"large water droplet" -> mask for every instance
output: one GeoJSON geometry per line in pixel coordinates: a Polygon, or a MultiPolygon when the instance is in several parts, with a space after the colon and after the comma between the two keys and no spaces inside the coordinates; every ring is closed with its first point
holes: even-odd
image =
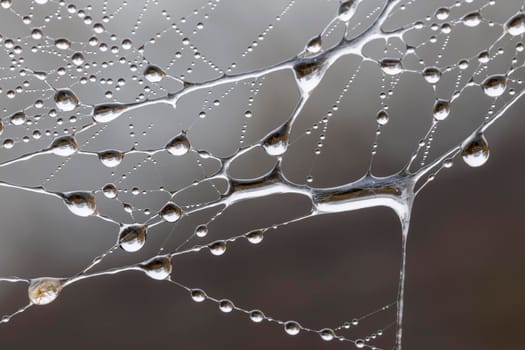
{"type": "Polygon", "coordinates": [[[490,153],[488,143],[484,135],[485,134],[480,133],[471,139],[464,145],[462,147],[462,151],[461,155],[463,159],[466,164],[472,167],[478,167],[484,165],[488,161],[490,153]]]}
{"type": "Polygon", "coordinates": [[[152,65],[148,65],[150,66],[147,66],[143,73],[146,79],[150,82],[156,83],[161,81],[164,77],[166,75],[164,71],[160,68],[159,67],[152,65]]]}
{"type": "Polygon", "coordinates": [[[400,59],[394,58],[385,58],[380,61],[381,70],[382,69],[385,74],[391,75],[395,75],[400,74],[403,70],[404,69],[400,59]]]}
{"type": "Polygon", "coordinates": [[[83,64],[85,60],[85,59],[82,53],[78,52],[74,53],[71,58],[74,65],[79,66],[83,64]]]}
{"type": "Polygon", "coordinates": [[[345,22],[349,20],[352,18],[356,11],[358,1],[354,0],[348,0],[343,2],[342,2],[339,7],[338,14],[338,19],[345,22]]]}
{"type": "Polygon", "coordinates": [[[11,116],[10,121],[12,124],[18,126],[18,125],[22,125],[26,120],[26,114],[23,112],[17,112],[11,116]]]}
{"type": "Polygon", "coordinates": [[[266,136],[265,140],[263,142],[263,147],[267,154],[271,156],[279,156],[285,153],[287,149],[288,145],[289,137],[289,129],[287,124],[286,124],[266,136]]]}
{"type": "Polygon", "coordinates": [[[206,295],[205,292],[200,289],[192,289],[191,292],[191,296],[194,302],[202,302],[206,299],[206,295]]]}
{"type": "Polygon", "coordinates": [[[319,35],[309,40],[306,46],[306,51],[311,54],[315,54],[320,52],[322,49],[322,39],[320,35],[319,35]]]}
{"type": "Polygon", "coordinates": [[[230,313],[233,309],[234,307],[233,303],[229,300],[225,299],[219,301],[219,308],[222,312],[226,313],[230,313]]]}
{"type": "Polygon", "coordinates": [[[50,149],[52,153],[56,155],[65,157],[73,155],[77,150],[77,144],[76,139],[72,136],[63,136],[55,139],[51,144],[50,149]]]}
{"type": "Polygon", "coordinates": [[[439,68],[435,67],[426,67],[423,71],[422,73],[424,78],[428,83],[432,84],[436,84],[440,80],[441,76],[441,72],[439,68]]]}
{"type": "Polygon", "coordinates": [[[98,153],[98,157],[102,164],[107,167],[115,167],[119,165],[123,159],[125,154],[121,152],[116,150],[107,150],[102,152],[98,153]]]}
{"type": "Polygon", "coordinates": [[[256,322],[254,323],[259,323],[263,321],[265,316],[264,315],[262,311],[258,310],[252,310],[249,315],[251,321],[256,322]]]}
{"type": "Polygon", "coordinates": [[[295,321],[288,321],[284,324],[284,328],[287,334],[292,335],[296,335],[300,333],[301,328],[300,324],[295,321]]]}
{"type": "Polygon", "coordinates": [[[145,243],[147,231],[147,226],[138,224],[134,224],[132,225],[124,225],[119,234],[119,239],[120,247],[124,250],[128,252],[135,252],[141,249],[145,243]]]}
{"type": "Polygon", "coordinates": [[[117,118],[126,110],[126,106],[122,104],[105,104],[103,105],[99,105],[94,108],[93,115],[93,119],[97,122],[102,123],[106,123],[111,121],[117,118]]]}
{"type": "Polygon", "coordinates": [[[440,99],[439,99],[435,102],[434,106],[433,115],[436,120],[441,121],[447,118],[450,112],[450,102],[446,100],[440,99]]]}
{"type": "Polygon", "coordinates": [[[69,210],[74,214],[83,217],[94,215],[96,212],[96,206],[94,194],[90,192],[71,192],[63,194],[64,202],[69,210]]]}
{"type": "Polygon", "coordinates": [[[151,278],[158,280],[163,280],[167,278],[171,274],[172,268],[171,259],[166,256],[158,256],[149,260],[144,263],[140,264],[140,268],[144,271],[145,274],[151,278]]]}
{"type": "Polygon", "coordinates": [[[181,156],[187,154],[190,149],[190,143],[184,132],[183,132],[171,140],[166,146],[166,150],[171,154],[175,156],[181,156]]]}
{"type": "Polygon", "coordinates": [[[492,75],[487,78],[482,82],[481,86],[483,91],[487,96],[492,97],[498,97],[502,95],[505,91],[507,82],[507,79],[505,75],[492,75]]]}
{"type": "Polygon", "coordinates": [[[71,44],[72,43],[68,40],[64,38],[60,38],[60,39],[55,40],[55,44],[56,48],[57,48],[61,50],[65,50],[70,48],[71,44]]]}
{"type": "Polygon", "coordinates": [[[302,96],[308,96],[315,89],[322,79],[325,73],[326,69],[326,61],[322,55],[317,57],[305,58],[298,63],[294,66],[294,72],[297,84],[300,90],[302,96]]]}
{"type": "Polygon", "coordinates": [[[255,230],[246,234],[245,236],[248,241],[253,244],[257,244],[261,242],[262,242],[263,238],[264,238],[264,234],[262,230],[255,230]]]}
{"type": "Polygon", "coordinates": [[[32,279],[28,288],[28,296],[31,303],[38,305],[44,305],[48,304],[52,302],[57,298],[59,294],[62,289],[63,284],[63,280],[55,278],[44,277],[40,278],[32,279]]]}
{"type": "Polygon", "coordinates": [[[322,339],[326,341],[330,341],[334,339],[335,335],[334,331],[333,330],[329,328],[324,328],[326,329],[322,329],[319,334],[322,339]]]}
{"type": "Polygon", "coordinates": [[[62,111],[68,112],[72,111],[77,107],[78,103],[78,99],[76,95],[70,90],[60,90],[58,91],[57,91],[54,97],[55,102],[58,109],[62,111]]]}
{"type": "Polygon", "coordinates": [[[481,16],[479,12],[473,12],[468,14],[463,17],[462,21],[465,26],[471,27],[475,27],[479,25],[481,21],[481,16]]]}
{"type": "Polygon", "coordinates": [[[222,255],[225,253],[227,245],[226,246],[226,242],[222,241],[218,241],[211,243],[209,246],[210,251],[213,255],[218,256],[222,255]]]}
{"type": "Polygon", "coordinates": [[[115,185],[113,184],[106,184],[103,188],[102,190],[105,197],[111,199],[117,197],[118,191],[115,185]]]}
{"type": "Polygon", "coordinates": [[[182,210],[178,206],[171,202],[168,202],[160,211],[160,215],[165,221],[170,222],[176,222],[182,215],[182,210]]]}
{"type": "Polygon", "coordinates": [[[514,16],[506,23],[505,27],[508,33],[513,36],[518,36],[524,34],[525,34],[525,14],[521,12],[520,13],[514,16]]]}

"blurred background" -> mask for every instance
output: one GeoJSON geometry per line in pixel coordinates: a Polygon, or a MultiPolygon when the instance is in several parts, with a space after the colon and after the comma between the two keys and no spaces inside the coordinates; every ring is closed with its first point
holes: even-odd
{"type": "MultiPolygon", "coordinates": [[[[100,103],[131,102],[160,97],[181,88],[180,79],[196,82],[217,78],[222,72],[239,73],[271,65],[297,55],[336,16],[340,2],[323,0],[215,1],[39,1],[3,1],[0,16],[2,74],[0,104],[3,109],[2,162],[47,148],[56,136],[72,133],[91,122],[91,106],[100,103]],[[72,89],[81,103],[73,112],[55,111],[54,89],[72,89]],[[151,83],[141,74],[150,63],[167,73],[160,83],[151,83]],[[11,125],[9,118],[24,107],[27,118],[22,125],[11,125]],[[55,40],[65,38],[71,43],[67,49],[56,48],[55,40]],[[31,72],[46,72],[44,81],[31,72]],[[79,51],[83,62],[71,59],[79,51]]],[[[431,124],[435,98],[449,99],[471,79],[480,84],[487,76],[523,66],[524,54],[515,49],[523,37],[503,36],[502,25],[521,9],[522,0],[426,1],[405,1],[384,25],[387,29],[421,20],[424,28],[408,32],[402,40],[374,40],[363,51],[370,59],[401,58],[406,72],[396,76],[383,75],[377,63],[352,56],[340,58],[328,71],[304,107],[290,135],[290,145],[283,158],[283,173],[295,183],[327,188],[355,181],[367,172],[377,127],[376,116],[383,100],[388,105],[389,121],[382,129],[371,171],[378,176],[393,174],[406,163],[431,124]],[[433,87],[419,74],[426,66],[441,66],[441,81],[433,87]],[[462,17],[479,10],[482,21],[473,28],[462,24],[462,17]],[[478,53],[490,48],[488,64],[478,64],[478,53]],[[450,8],[448,18],[437,19],[436,9],[450,8]],[[467,70],[457,68],[461,58],[469,61],[467,70]],[[407,46],[415,48],[415,54],[406,54],[407,46]]],[[[458,158],[418,195],[414,204],[409,235],[405,306],[404,349],[522,349],[525,286],[523,153],[524,101],[518,101],[487,133],[491,155],[486,166],[471,169],[458,158]]],[[[254,246],[243,240],[229,244],[225,255],[216,258],[206,250],[173,258],[172,279],[219,299],[226,298],[246,309],[259,309],[278,320],[295,320],[307,328],[333,328],[395,302],[399,276],[401,232],[398,218],[391,209],[380,207],[352,212],[314,217],[269,230],[260,244],[254,246]]],[[[214,302],[195,303],[185,290],[135,271],[82,281],[67,287],[53,304],[34,307],[0,327],[1,349],[26,349],[36,346],[45,349],[139,349],[162,346],[188,349],[333,349],[355,347],[350,342],[325,342],[316,334],[287,335],[281,326],[267,322],[255,324],[242,312],[222,313],[214,302]]],[[[176,135],[185,129],[193,150],[206,150],[216,156],[231,156],[240,146],[253,144],[288,119],[300,96],[292,71],[284,70],[260,78],[203,90],[181,98],[175,109],[167,105],[153,105],[129,111],[111,123],[101,124],[76,136],[81,151],[162,149],[176,135]]],[[[145,222],[170,199],[159,188],[175,191],[217,170],[214,159],[202,159],[193,151],[179,158],[163,151],[151,157],[129,153],[117,168],[105,168],[96,156],[77,154],[68,159],[46,154],[1,168],[1,181],[22,186],[42,186],[51,191],[95,190],[98,211],[122,223],[145,222]],[[119,189],[118,199],[106,199],[100,190],[110,182],[119,189]],[[123,207],[132,208],[132,217],[123,207]]],[[[72,215],[60,200],[18,189],[1,187],[0,192],[0,276],[38,277],[43,276],[67,277],[76,274],[115,243],[119,227],[95,217],[82,218],[72,215]]],[[[285,222],[309,213],[310,201],[295,194],[249,200],[231,207],[208,225],[209,235],[189,241],[187,248],[285,222]]],[[[510,76],[506,93],[494,102],[475,85],[464,89],[435,133],[428,156],[431,161],[467,137],[492,110],[497,112],[522,87],[523,67],[510,76]]],[[[119,250],[100,263],[98,270],[139,262],[183,243],[199,224],[208,222],[218,211],[212,208],[150,229],[145,247],[135,254],[119,250]]],[[[383,328],[384,334],[369,343],[385,350],[393,346],[395,313],[393,308],[370,316],[341,334],[351,339],[363,338],[383,328]]],[[[252,179],[271,170],[276,160],[255,148],[232,166],[232,176],[252,179]]],[[[0,314],[9,314],[27,303],[27,284],[0,283],[0,314]]],[[[385,0],[362,3],[349,23],[348,39],[360,33],[375,20],[385,0]]],[[[191,206],[218,198],[216,190],[206,182],[180,194],[174,201],[181,206],[191,206]]],[[[323,49],[337,43],[344,34],[344,24],[337,20],[324,32],[323,49]]]]}

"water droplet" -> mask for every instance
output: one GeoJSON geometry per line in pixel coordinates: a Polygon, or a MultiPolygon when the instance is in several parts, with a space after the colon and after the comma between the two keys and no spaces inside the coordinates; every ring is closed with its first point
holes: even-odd
{"type": "Polygon", "coordinates": [[[24,123],[26,120],[26,114],[23,112],[18,112],[14,114],[13,114],[10,119],[11,124],[18,126],[24,124],[24,123]]]}
{"type": "Polygon", "coordinates": [[[98,158],[104,166],[109,167],[114,167],[119,166],[124,157],[124,153],[121,152],[116,150],[105,150],[107,151],[99,152],[98,154],[98,158]]]}
{"type": "Polygon", "coordinates": [[[222,241],[218,241],[211,243],[209,246],[210,251],[213,255],[218,256],[222,255],[225,253],[227,245],[226,246],[226,242],[222,241]]]}
{"type": "Polygon", "coordinates": [[[520,13],[512,17],[505,25],[505,27],[508,33],[513,36],[517,36],[521,35],[525,33],[525,15],[522,11],[520,13]]]}
{"type": "Polygon", "coordinates": [[[385,125],[387,124],[389,120],[389,116],[387,112],[383,110],[382,110],[377,113],[376,120],[379,125],[385,125]]]}
{"type": "Polygon", "coordinates": [[[171,154],[175,156],[180,156],[184,155],[189,152],[190,147],[190,143],[184,132],[183,132],[171,140],[166,146],[166,150],[171,154]]]}
{"type": "Polygon", "coordinates": [[[357,348],[364,348],[365,344],[365,341],[362,339],[356,339],[354,343],[357,348]]]}
{"type": "Polygon", "coordinates": [[[58,109],[62,111],[68,112],[72,111],[77,107],[78,103],[78,99],[76,95],[70,90],[60,90],[58,91],[57,91],[54,97],[55,102],[58,109]]]}
{"type": "Polygon", "coordinates": [[[124,250],[128,252],[135,252],[141,249],[145,243],[147,231],[147,226],[138,224],[134,224],[132,225],[124,225],[121,230],[119,234],[119,239],[120,247],[124,250]]]}
{"type": "Polygon", "coordinates": [[[51,144],[50,149],[52,153],[59,156],[66,157],[73,155],[77,150],[77,144],[76,139],[72,136],[63,136],[55,139],[51,144]]]}
{"type": "Polygon", "coordinates": [[[1,0],[0,3],[0,4],[2,7],[2,8],[6,9],[10,8],[12,4],[12,0],[1,0]]]}
{"type": "Polygon", "coordinates": [[[111,121],[117,118],[126,110],[126,106],[122,104],[105,104],[103,105],[99,105],[94,108],[93,115],[93,119],[97,122],[102,123],[106,123],[111,121]]]}
{"type": "Polygon", "coordinates": [[[446,100],[440,99],[439,99],[435,102],[434,106],[433,115],[436,120],[441,121],[447,118],[450,112],[450,102],[446,100]]]}
{"type": "Polygon", "coordinates": [[[165,221],[170,222],[172,223],[177,221],[182,215],[182,211],[178,206],[171,202],[168,202],[161,210],[159,214],[165,221]]]}
{"type": "Polygon", "coordinates": [[[143,73],[146,79],[150,82],[156,83],[161,81],[164,77],[166,75],[164,71],[160,68],[159,67],[152,65],[148,65],[150,66],[147,66],[143,73]]]}
{"type": "Polygon", "coordinates": [[[90,192],[71,192],[63,194],[63,198],[64,202],[69,210],[74,214],[78,216],[85,217],[93,215],[96,213],[96,206],[94,194],[90,192]]]}
{"type": "Polygon", "coordinates": [[[294,67],[294,73],[296,80],[298,86],[300,90],[302,96],[308,96],[315,89],[322,79],[326,71],[326,59],[322,56],[318,56],[309,58],[304,58],[297,63],[294,67]]]}
{"type": "Polygon", "coordinates": [[[445,20],[448,18],[449,14],[449,9],[447,8],[441,8],[437,10],[435,15],[438,20],[445,20]]]}
{"type": "Polygon", "coordinates": [[[263,142],[263,147],[267,154],[271,156],[279,156],[285,153],[287,149],[288,145],[289,134],[288,125],[286,124],[266,136],[265,140],[263,142]]]}
{"type": "Polygon", "coordinates": [[[76,53],[72,55],[72,62],[77,66],[79,66],[83,64],[85,60],[83,54],[79,52],[76,52],[76,53]]]}
{"type": "Polygon", "coordinates": [[[117,197],[118,191],[114,184],[106,184],[103,188],[102,190],[105,197],[110,199],[115,198],[117,197]]]}
{"type": "Polygon", "coordinates": [[[191,292],[191,296],[194,302],[203,302],[206,298],[206,294],[200,289],[192,289],[191,292]]]}
{"type": "Polygon", "coordinates": [[[485,164],[489,158],[490,153],[488,143],[483,133],[478,134],[467,142],[466,144],[462,146],[462,151],[461,155],[465,163],[471,167],[477,167],[481,166],[485,164]]]}
{"type": "Polygon", "coordinates": [[[65,50],[69,49],[71,45],[70,41],[64,38],[60,38],[60,39],[55,40],[55,44],[56,48],[57,48],[61,50],[65,50]]]}
{"type": "Polygon", "coordinates": [[[400,74],[403,70],[404,69],[400,59],[394,58],[385,58],[380,61],[381,70],[382,69],[385,74],[391,75],[395,75],[400,74]]]}
{"type": "Polygon", "coordinates": [[[257,323],[259,323],[263,321],[265,316],[264,315],[260,310],[252,310],[249,315],[251,321],[257,323]]]}
{"type": "Polygon", "coordinates": [[[465,26],[471,27],[475,27],[479,25],[481,21],[481,16],[479,12],[473,12],[468,14],[463,17],[462,21],[465,26]]]}
{"type": "Polygon", "coordinates": [[[164,256],[158,256],[149,260],[144,263],[140,264],[140,268],[145,272],[145,274],[151,278],[158,280],[163,280],[167,278],[170,274],[172,270],[172,266],[170,257],[164,256]]]}
{"type": "Polygon", "coordinates": [[[46,277],[40,278],[32,279],[28,288],[28,296],[31,303],[38,305],[44,305],[48,304],[52,302],[57,298],[59,294],[62,289],[63,283],[61,279],[46,277]]]}
{"type": "Polygon", "coordinates": [[[481,86],[483,91],[487,96],[492,97],[498,97],[502,95],[505,91],[506,87],[507,79],[505,75],[492,75],[487,78],[482,82],[481,86]]]}
{"type": "Polygon", "coordinates": [[[287,334],[292,335],[296,335],[300,333],[301,328],[300,324],[295,321],[288,321],[284,324],[284,328],[287,334]]]}
{"type": "Polygon", "coordinates": [[[329,328],[324,328],[326,329],[322,329],[319,334],[320,334],[321,338],[326,341],[330,341],[334,339],[335,335],[334,331],[333,330],[329,328]]]}
{"type": "Polygon", "coordinates": [[[264,234],[262,230],[256,230],[248,233],[245,236],[250,243],[255,244],[261,243],[264,237],[264,234]]]}
{"type": "Polygon", "coordinates": [[[311,54],[315,54],[320,52],[322,49],[322,40],[321,35],[319,35],[309,40],[306,46],[306,51],[311,54]]]}
{"type": "Polygon", "coordinates": [[[225,299],[219,301],[219,308],[222,312],[226,313],[230,313],[233,309],[234,307],[233,303],[229,300],[225,299]]]}
{"type": "Polygon", "coordinates": [[[424,69],[422,73],[424,78],[428,83],[432,84],[436,84],[440,80],[441,76],[441,72],[439,68],[435,67],[428,67],[424,69]]]}
{"type": "Polygon", "coordinates": [[[351,323],[353,326],[357,326],[359,324],[359,320],[357,318],[353,318],[355,319],[352,319],[351,323]]]}
{"type": "Polygon", "coordinates": [[[196,236],[201,238],[206,236],[208,233],[208,229],[207,225],[198,225],[195,230],[195,234],[196,236]]]}
{"type": "Polygon", "coordinates": [[[352,18],[356,11],[357,3],[357,1],[353,0],[349,0],[341,3],[339,7],[338,14],[338,19],[345,22],[349,20],[352,18]]]}

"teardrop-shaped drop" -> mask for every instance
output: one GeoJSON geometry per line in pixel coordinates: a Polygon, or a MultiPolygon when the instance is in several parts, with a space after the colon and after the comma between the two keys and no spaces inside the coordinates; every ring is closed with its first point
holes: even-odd
{"type": "Polygon", "coordinates": [[[56,278],[45,277],[41,278],[36,278],[31,280],[28,289],[28,296],[31,303],[37,305],[45,305],[50,303],[54,301],[58,296],[63,286],[63,280],[56,278]]]}
{"type": "Polygon", "coordinates": [[[525,34],[525,13],[521,12],[509,19],[505,25],[505,27],[508,33],[513,36],[518,36],[524,34],[525,34]]]}
{"type": "Polygon", "coordinates": [[[169,202],[160,210],[159,214],[165,221],[173,223],[180,219],[182,215],[182,211],[180,207],[171,202],[169,202]]]}
{"type": "Polygon", "coordinates": [[[309,40],[306,46],[306,51],[311,54],[315,54],[320,52],[322,49],[322,40],[321,35],[319,35],[309,40]]]}
{"type": "Polygon", "coordinates": [[[471,27],[475,27],[481,23],[481,16],[479,12],[473,12],[468,14],[463,17],[462,21],[465,26],[471,27]]]}
{"type": "Polygon", "coordinates": [[[278,156],[283,155],[286,151],[288,146],[289,136],[289,129],[288,124],[286,124],[271,133],[267,135],[262,144],[264,149],[268,155],[273,156],[278,156]]]}
{"type": "Polygon", "coordinates": [[[68,39],[62,38],[55,40],[55,47],[61,50],[66,50],[70,48],[71,44],[71,43],[68,39]]]}
{"type": "Polygon", "coordinates": [[[93,119],[97,122],[102,123],[106,123],[111,121],[119,117],[127,108],[124,104],[104,104],[103,105],[99,105],[94,108],[93,113],[93,119]]]}
{"type": "Polygon", "coordinates": [[[507,79],[505,75],[492,75],[487,78],[482,82],[481,86],[483,91],[487,96],[492,97],[499,97],[504,93],[506,89],[507,79]]]}
{"type": "Polygon", "coordinates": [[[382,70],[385,74],[392,75],[396,75],[401,73],[404,69],[400,59],[396,58],[384,58],[380,61],[380,65],[382,70]]]}
{"type": "Polygon", "coordinates": [[[224,254],[226,250],[227,244],[226,246],[226,242],[222,241],[217,241],[212,243],[208,246],[209,248],[211,253],[216,256],[219,256],[224,254]]]}
{"type": "Polygon", "coordinates": [[[119,241],[120,247],[124,250],[128,252],[135,252],[141,249],[145,243],[147,232],[147,228],[145,225],[135,224],[130,225],[124,225],[121,230],[119,234],[119,241]]]}
{"type": "Polygon", "coordinates": [[[167,256],[158,256],[149,260],[144,263],[140,264],[140,268],[143,270],[146,275],[153,279],[159,280],[163,280],[167,278],[172,273],[172,268],[171,259],[167,256]]]}
{"type": "Polygon", "coordinates": [[[441,121],[447,118],[450,112],[450,102],[446,100],[440,99],[439,99],[435,102],[434,106],[433,115],[436,120],[441,121]]]}
{"type": "Polygon", "coordinates": [[[462,147],[462,151],[461,155],[463,159],[466,164],[472,167],[478,167],[484,165],[488,161],[490,153],[488,143],[483,133],[480,133],[471,139],[462,147]]]}
{"type": "Polygon", "coordinates": [[[107,150],[102,152],[98,153],[98,158],[104,166],[109,167],[115,167],[119,165],[121,165],[120,164],[124,157],[124,153],[121,152],[116,150],[107,150]]]}
{"type": "Polygon", "coordinates": [[[264,232],[261,230],[255,230],[246,234],[245,236],[248,241],[253,244],[256,244],[261,243],[264,237],[264,232]]]}
{"type": "Polygon", "coordinates": [[[190,143],[184,132],[183,132],[171,140],[166,146],[166,150],[171,154],[175,156],[181,156],[187,154],[190,149],[190,143]]]}
{"type": "Polygon", "coordinates": [[[150,82],[156,83],[161,81],[164,77],[166,75],[164,71],[160,68],[156,66],[152,65],[148,65],[150,66],[147,66],[143,73],[146,79],[150,82]]]}
{"type": "Polygon", "coordinates": [[[60,90],[55,93],[54,98],[55,103],[58,109],[62,111],[69,112],[74,110],[77,106],[79,101],[78,100],[77,96],[70,90],[60,90]]]}
{"type": "Polygon", "coordinates": [[[339,7],[338,14],[338,19],[345,22],[349,20],[352,18],[356,11],[357,5],[357,1],[355,0],[348,0],[342,2],[339,7]]]}
{"type": "Polygon", "coordinates": [[[49,149],[56,155],[65,157],[70,156],[77,152],[77,144],[76,139],[72,136],[63,136],[55,139],[52,143],[49,149]]]}
{"type": "Polygon", "coordinates": [[[201,238],[205,237],[208,233],[208,226],[203,224],[196,227],[195,231],[195,235],[200,238],[201,238]]]}
{"type": "Polygon", "coordinates": [[[96,214],[96,207],[95,198],[92,192],[70,192],[63,194],[63,198],[64,202],[69,210],[75,215],[83,217],[87,217],[96,214]]]}
{"type": "Polygon", "coordinates": [[[205,292],[200,289],[192,289],[191,292],[191,296],[193,301],[198,302],[203,302],[206,298],[206,296],[205,292]]]}
{"type": "Polygon", "coordinates": [[[298,63],[294,65],[294,72],[295,78],[301,94],[301,96],[305,97],[309,96],[312,92],[318,85],[322,79],[326,71],[327,66],[326,59],[323,55],[306,58],[301,59],[298,63]]]}

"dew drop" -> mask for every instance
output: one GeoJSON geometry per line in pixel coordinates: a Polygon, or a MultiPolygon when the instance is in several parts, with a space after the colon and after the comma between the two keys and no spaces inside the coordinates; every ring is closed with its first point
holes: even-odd
{"type": "Polygon", "coordinates": [[[322,56],[318,56],[309,58],[304,58],[294,65],[294,73],[296,80],[298,86],[300,90],[302,96],[309,96],[314,89],[315,89],[322,79],[326,71],[326,59],[322,56]]]}
{"type": "Polygon", "coordinates": [[[436,120],[441,121],[447,118],[450,112],[450,102],[446,100],[440,99],[439,99],[435,102],[434,106],[433,115],[436,120]]]}
{"type": "Polygon", "coordinates": [[[26,114],[23,112],[18,112],[14,114],[13,114],[10,119],[11,124],[18,126],[24,124],[24,123],[26,120],[26,114]]]}
{"type": "Polygon", "coordinates": [[[404,69],[400,59],[394,58],[385,58],[380,61],[381,70],[382,69],[385,74],[391,75],[395,75],[400,74],[403,70],[404,69]]]}
{"type": "Polygon", "coordinates": [[[295,321],[288,321],[284,324],[284,328],[287,334],[292,335],[292,336],[295,335],[299,334],[301,328],[300,324],[295,321]]]}
{"type": "Polygon", "coordinates": [[[492,97],[498,97],[502,95],[505,91],[507,82],[507,79],[505,75],[492,75],[487,78],[482,82],[481,86],[483,91],[487,96],[492,97]]]}
{"type": "Polygon", "coordinates": [[[218,241],[211,243],[209,246],[210,251],[213,255],[218,256],[222,255],[225,253],[227,245],[226,246],[226,242],[222,241],[218,241]]]}
{"type": "Polygon", "coordinates": [[[341,3],[339,7],[338,14],[338,19],[345,22],[350,20],[353,16],[355,14],[357,5],[357,1],[353,0],[349,0],[341,3]]]}
{"type": "Polygon", "coordinates": [[[180,156],[184,155],[189,152],[190,147],[190,143],[184,132],[182,132],[182,133],[178,135],[169,142],[166,146],[166,150],[171,154],[175,156],[180,156]]]}
{"type": "Polygon", "coordinates": [[[513,36],[517,36],[521,35],[525,33],[525,14],[522,12],[521,12],[510,19],[508,21],[505,25],[505,27],[508,33],[513,36]]]}
{"type": "Polygon", "coordinates": [[[196,302],[203,302],[206,298],[206,294],[200,289],[192,289],[191,292],[191,298],[196,302]]]}
{"type": "Polygon", "coordinates": [[[54,100],[58,109],[62,111],[68,112],[72,111],[77,107],[78,103],[78,99],[76,95],[70,90],[58,90],[54,96],[54,100]]]}
{"type": "Polygon", "coordinates": [[[471,167],[478,167],[484,165],[488,161],[490,153],[488,143],[483,133],[478,134],[467,142],[466,145],[462,146],[462,151],[461,155],[465,163],[471,167]]]}
{"type": "Polygon", "coordinates": [[[252,310],[249,315],[251,321],[255,323],[259,323],[263,321],[265,316],[264,315],[260,310],[252,310]]]}
{"type": "Polygon", "coordinates": [[[264,238],[264,234],[262,230],[256,230],[248,233],[245,236],[248,241],[253,244],[257,244],[261,242],[262,242],[263,238],[264,238]]]}
{"type": "Polygon", "coordinates": [[[55,139],[52,143],[50,149],[52,153],[59,156],[66,157],[70,156],[77,152],[77,144],[76,139],[72,136],[63,136],[55,139]]]}
{"type": "Polygon", "coordinates": [[[389,120],[389,116],[387,112],[383,110],[382,110],[377,113],[376,120],[379,125],[385,125],[387,124],[389,120]]]}
{"type": "Polygon", "coordinates": [[[141,249],[145,243],[147,231],[147,226],[138,224],[134,224],[132,225],[124,225],[119,234],[119,241],[120,247],[124,250],[128,252],[135,252],[141,249]]]}
{"type": "Polygon", "coordinates": [[[229,300],[225,299],[219,301],[219,308],[222,312],[226,313],[230,313],[233,309],[234,307],[233,303],[229,300]]]}
{"type": "Polygon", "coordinates": [[[105,197],[108,198],[112,199],[117,197],[118,191],[114,184],[106,184],[103,188],[102,190],[105,197]]]}
{"type": "Polygon", "coordinates": [[[208,229],[207,225],[199,225],[195,230],[195,234],[196,236],[201,238],[206,236],[208,233],[208,229]]]}
{"type": "Polygon", "coordinates": [[[122,161],[124,157],[124,153],[121,152],[116,150],[105,150],[107,151],[99,152],[98,154],[98,158],[104,166],[109,167],[109,168],[119,166],[122,161]]]}
{"type": "Polygon", "coordinates": [[[78,216],[85,217],[93,215],[96,213],[96,206],[94,194],[90,192],[71,192],[63,194],[63,198],[64,202],[69,210],[74,214],[78,216]]]}
{"type": "Polygon", "coordinates": [[[288,129],[288,125],[286,124],[266,136],[265,140],[263,142],[263,147],[267,154],[271,156],[279,156],[285,153],[287,149],[288,145],[289,136],[288,129]]]}
{"type": "Polygon", "coordinates": [[[330,341],[334,339],[335,335],[334,331],[333,330],[329,328],[325,328],[320,331],[320,337],[325,341],[330,341]]]}
{"type": "Polygon", "coordinates": [[[321,35],[319,35],[309,40],[306,46],[306,51],[311,54],[315,54],[320,52],[322,49],[322,40],[321,35]]]}
{"type": "Polygon", "coordinates": [[[468,14],[463,17],[462,21],[464,25],[470,27],[474,27],[478,26],[481,22],[481,16],[479,12],[473,12],[468,14]]]}
{"type": "Polygon", "coordinates": [[[178,206],[171,202],[168,202],[160,211],[160,216],[166,221],[171,223],[175,222],[181,218],[182,214],[182,210],[178,206]]]}
{"type": "Polygon", "coordinates": [[[69,49],[71,45],[70,41],[64,38],[59,39],[55,40],[55,44],[56,48],[60,49],[61,50],[65,50],[69,49]]]}
{"type": "Polygon", "coordinates": [[[79,66],[83,64],[85,60],[83,54],[79,52],[76,52],[76,53],[72,55],[72,62],[77,66],[79,66]]]}
{"type": "Polygon", "coordinates": [[[441,76],[441,71],[436,67],[428,67],[423,70],[422,74],[424,78],[428,83],[432,84],[436,84],[440,80],[441,76]]]}
{"type": "Polygon", "coordinates": [[[164,77],[166,75],[164,71],[160,68],[156,66],[152,65],[148,65],[150,66],[147,66],[143,73],[146,79],[150,82],[156,83],[161,81],[164,77]]]}
{"type": "Polygon", "coordinates": [[[365,347],[365,341],[362,339],[356,339],[354,343],[356,347],[360,349],[365,347]]]}
{"type": "Polygon", "coordinates": [[[169,277],[172,270],[172,266],[170,257],[165,256],[158,256],[149,260],[144,263],[140,264],[140,268],[143,270],[146,275],[153,279],[159,280],[163,280],[169,277]]]}
{"type": "Polygon", "coordinates": [[[61,279],[45,277],[41,278],[31,279],[28,289],[28,296],[31,303],[38,305],[45,305],[50,303],[54,301],[58,296],[63,287],[63,283],[61,279]]]}
{"type": "Polygon", "coordinates": [[[94,108],[93,115],[93,119],[97,122],[102,123],[106,123],[111,121],[117,118],[126,110],[126,106],[122,104],[105,104],[103,105],[99,105],[94,108]]]}

